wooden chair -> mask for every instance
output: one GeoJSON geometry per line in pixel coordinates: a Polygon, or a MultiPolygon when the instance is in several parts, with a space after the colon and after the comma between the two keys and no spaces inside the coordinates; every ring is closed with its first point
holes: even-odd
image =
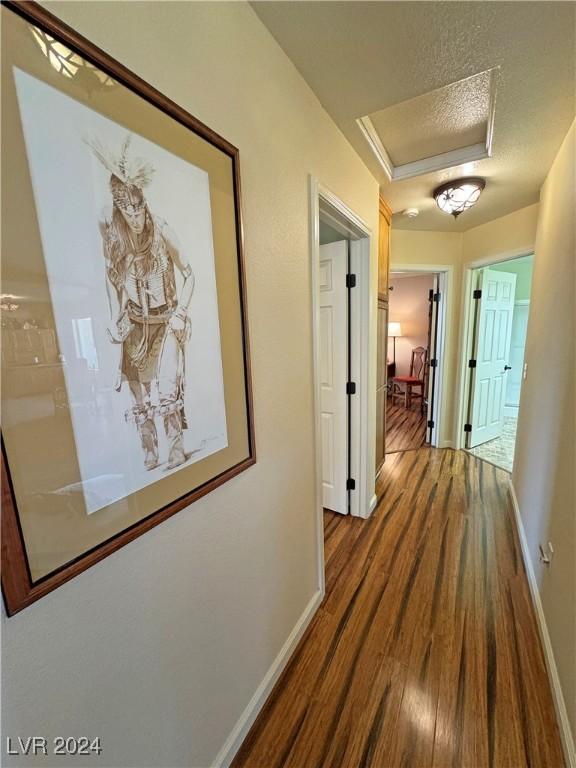
{"type": "Polygon", "coordinates": [[[427,367],[428,350],[423,347],[417,347],[412,350],[410,369],[410,374],[407,376],[396,376],[392,379],[394,384],[404,384],[404,391],[398,389],[392,393],[392,398],[404,397],[404,404],[407,409],[411,408],[413,398],[420,398],[422,410],[424,409],[426,384],[428,365],[427,367]],[[413,388],[419,388],[419,392],[413,393],[413,388]]]}

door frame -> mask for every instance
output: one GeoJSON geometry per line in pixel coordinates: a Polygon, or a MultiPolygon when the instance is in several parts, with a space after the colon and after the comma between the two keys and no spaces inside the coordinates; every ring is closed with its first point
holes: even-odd
{"type": "Polygon", "coordinates": [[[320,551],[321,581],[323,585],[323,531],[321,431],[320,345],[320,325],[319,320],[320,290],[319,259],[320,255],[319,228],[320,216],[350,241],[351,268],[356,277],[356,286],[351,296],[350,336],[351,350],[351,376],[356,385],[356,394],[351,397],[351,432],[349,436],[351,475],[356,480],[356,489],[350,492],[350,515],[367,519],[376,505],[375,484],[375,422],[369,418],[372,395],[370,384],[374,377],[375,364],[371,365],[370,340],[376,326],[375,301],[371,291],[372,279],[371,249],[372,231],[362,219],[339,198],[316,179],[310,176],[310,256],[314,413],[317,526],[318,547],[320,551]]]}
{"type": "Polygon", "coordinates": [[[454,442],[454,449],[465,449],[466,437],[463,427],[466,423],[470,392],[470,379],[468,361],[471,356],[474,320],[473,301],[473,273],[481,268],[504,263],[528,256],[534,256],[534,247],[525,248],[485,257],[468,262],[463,265],[462,285],[461,328],[459,349],[460,353],[458,376],[457,406],[454,442]]]}
{"type": "Polygon", "coordinates": [[[440,311],[438,315],[438,335],[437,348],[439,363],[436,374],[435,424],[433,429],[431,446],[440,448],[452,446],[452,440],[442,440],[441,436],[444,432],[446,387],[448,383],[445,373],[446,352],[452,320],[453,310],[454,265],[438,264],[410,264],[391,262],[389,269],[390,276],[394,272],[414,272],[438,275],[438,289],[444,298],[440,305],[440,311]]]}

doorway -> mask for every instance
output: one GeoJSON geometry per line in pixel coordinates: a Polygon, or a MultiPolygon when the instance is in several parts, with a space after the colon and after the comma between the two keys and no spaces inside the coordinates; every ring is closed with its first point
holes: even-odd
{"type": "Polygon", "coordinates": [[[375,327],[370,291],[370,248],[371,232],[362,220],[334,195],[312,179],[311,184],[311,258],[316,456],[319,542],[323,534],[323,508],[331,509],[338,513],[367,518],[376,504],[374,461],[375,426],[369,418],[370,404],[370,364],[369,343],[370,329],[375,327]]]}
{"type": "Polygon", "coordinates": [[[463,414],[464,448],[474,455],[512,473],[515,451],[517,424],[522,384],[525,374],[524,355],[528,322],[533,264],[533,254],[470,269],[467,295],[468,331],[466,350],[467,371],[463,414]]]}
{"type": "Polygon", "coordinates": [[[431,357],[430,348],[433,332],[434,303],[433,297],[437,290],[437,277],[433,274],[415,274],[407,272],[391,272],[389,283],[389,322],[388,327],[389,345],[387,365],[388,387],[386,409],[386,454],[421,448],[429,441],[429,430],[427,426],[428,390],[431,357]]]}
{"type": "Polygon", "coordinates": [[[446,315],[449,275],[447,271],[432,267],[393,267],[390,272],[389,289],[389,309],[387,365],[386,432],[385,455],[419,448],[427,444],[440,447],[443,377],[446,336],[446,315]]]}

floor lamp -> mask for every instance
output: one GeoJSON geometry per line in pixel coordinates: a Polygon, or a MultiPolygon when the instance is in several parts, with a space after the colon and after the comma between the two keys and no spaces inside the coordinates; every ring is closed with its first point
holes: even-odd
{"type": "Polygon", "coordinates": [[[394,371],[396,362],[395,357],[395,348],[396,338],[402,336],[401,324],[398,322],[388,322],[388,336],[393,338],[393,359],[394,371]]]}

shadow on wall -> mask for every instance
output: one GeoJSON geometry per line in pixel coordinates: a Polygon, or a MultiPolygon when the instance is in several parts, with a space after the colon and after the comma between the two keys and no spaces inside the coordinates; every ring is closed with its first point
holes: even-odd
{"type": "MultiPolygon", "coordinates": [[[[434,280],[434,275],[404,276],[400,277],[392,274],[390,284],[393,289],[389,295],[390,321],[401,323],[402,336],[396,338],[396,375],[408,375],[410,371],[411,354],[413,349],[418,346],[427,347],[428,343],[428,335],[429,291],[433,288],[434,280]]],[[[392,345],[389,341],[389,348],[388,358],[392,360],[392,345]]]]}

